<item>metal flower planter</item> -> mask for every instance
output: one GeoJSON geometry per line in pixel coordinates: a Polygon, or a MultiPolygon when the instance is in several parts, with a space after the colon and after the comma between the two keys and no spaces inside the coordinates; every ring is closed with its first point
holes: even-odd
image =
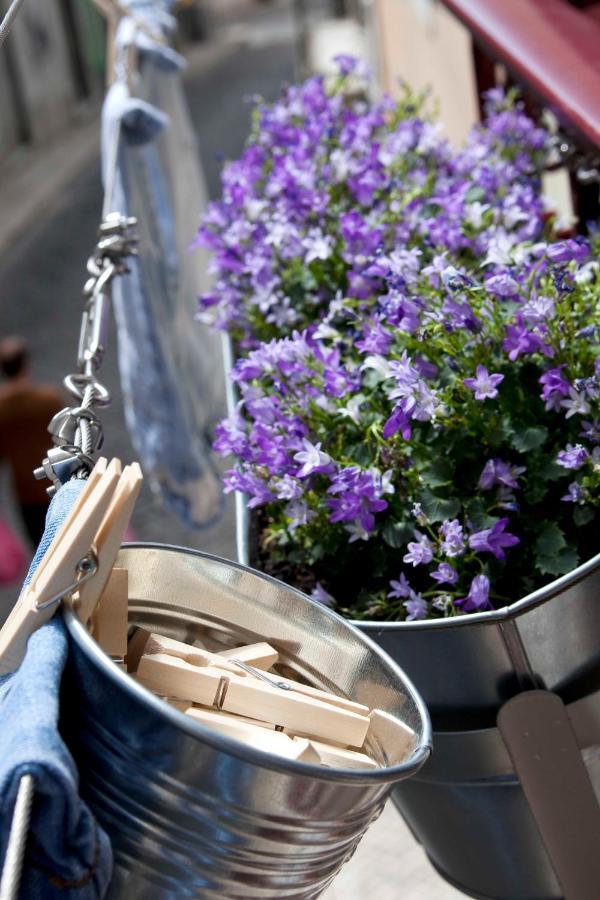
{"type": "Polygon", "coordinates": [[[451,620],[390,624],[360,623],[360,627],[389,653],[418,682],[431,713],[434,731],[434,755],[413,784],[395,789],[393,800],[428,854],[433,864],[448,880],[475,897],[509,900],[552,900],[566,895],[558,880],[497,722],[499,711],[519,692],[540,688],[558,694],[565,703],[595,791],[600,794],[600,555],[569,574],[505,609],[451,620]]]}
{"type": "MultiPolygon", "coordinates": [[[[566,896],[540,834],[540,822],[532,812],[496,719],[509,700],[524,692],[540,689],[557,694],[565,703],[594,790],[600,800],[600,555],[526,598],[503,609],[445,620],[396,623],[356,622],[352,623],[380,645],[418,685],[432,718],[434,753],[415,779],[394,789],[393,800],[439,873],[469,895],[488,900],[557,900],[566,896]]],[[[249,538],[251,522],[242,496],[237,496],[237,557],[243,562],[252,557],[249,538]]],[[[600,832],[594,838],[600,847],[600,832]]],[[[587,835],[588,846],[595,836],[587,835]]]]}
{"type": "Polygon", "coordinates": [[[383,766],[377,770],[331,769],[290,761],[243,746],[194,722],[137,684],[106,657],[74,614],[64,612],[70,639],[69,669],[64,680],[63,731],[79,768],[82,792],[113,841],[115,870],[108,900],[163,900],[188,897],[217,898],[295,898],[301,900],[318,897],[352,853],[369,824],[378,816],[395,783],[414,774],[429,756],[431,735],[427,712],[416,691],[397,665],[363,634],[294,589],[240,565],[194,551],[154,545],[136,545],[122,549],[118,562],[129,570],[129,621],[186,641],[208,634],[223,647],[265,638],[276,644],[286,664],[315,685],[335,689],[372,707],[386,710],[414,730],[413,746],[398,747],[397,734],[377,732],[372,750],[383,766]]]}

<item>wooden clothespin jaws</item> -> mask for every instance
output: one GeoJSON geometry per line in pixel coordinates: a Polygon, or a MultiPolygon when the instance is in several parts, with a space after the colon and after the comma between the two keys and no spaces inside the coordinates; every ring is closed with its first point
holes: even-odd
{"type": "Polygon", "coordinates": [[[141,485],[142,475],[138,464],[134,463],[123,470],[119,459],[113,459],[109,465],[105,459],[100,459],[92,471],[82,492],[56,536],[30,582],[23,590],[0,632],[0,676],[12,672],[19,666],[24,656],[29,636],[50,619],[63,599],[71,598],[84,622],[91,616],[108,580],[141,485]]]}

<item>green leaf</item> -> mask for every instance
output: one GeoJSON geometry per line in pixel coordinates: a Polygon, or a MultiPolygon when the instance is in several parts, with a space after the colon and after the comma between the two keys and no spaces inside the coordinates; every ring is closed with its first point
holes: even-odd
{"type": "Polygon", "coordinates": [[[425,218],[433,217],[439,215],[442,211],[442,207],[437,203],[433,202],[429,202],[424,204],[421,211],[421,215],[425,218]]]}
{"type": "Polygon", "coordinates": [[[536,568],[543,574],[549,574],[555,576],[559,576],[567,573],[573,570],[579,564],[579,558],[577,553],[572,547],[563,547],[557,554],[550,556],[538,556],[536,560],[536,568]]]}
{"type": "Polygon", "coordinates": [[[389,522],[384,527],[381,532],[383,539],[388,546],[396,549],[402,547],[412,539],[414,535],[414,528],[410,524],[402,522],[389,522]]]}
{"type": "Polygon", "coordinates": [[[441,498],[437,497],[428,491],[424,491],[421,497],[421,502],[423,510],[431,522],[436,522],[455,517],[459,512],[461,505],[459,501],[455,498],[441,498]]]}
{"type": "Polygon", "coordinates": [[[550,556],[559,552],[566,547],[566,541],[563,533],[559,526],[552,522],[547,522],[542,524],[542,529],[535,543],[536,552],[538,556],[550,556]]]}
{"type": "Polygon", "coordinates": [[[421,480],[428,488],[435,488],[450,485],[453,480],[453,467],[447,460],[440,458],[421,472],[421,480]]]}
{"type": "Polygon", "coordinates": [[[594,510],[590,507],[578,507],[573,510],[573,518],[576,525],[581,526],[587,524],[594,519],[594,510]]]}
{"type": "Polygon", "coordinates": [[[538,471],[539,476],[543,478],[546,481],[555,481],[561,478],[565,477],[566,473],[564,468],[560,466],[554,460],[550,460],[543,464],[538,471]]]}
{"type": "Polygon", "coordinates": [[[511,439],[511,445],[519,452],[524,453],[541,447],[548,437],[548,430],[542,426],[532,426],[516,432],[511,439]]]}
{"type": "Polygon", "coordinates": [[[347,448],[346,452],[349,457],[361,466],[369,466],[373,461],[373,455],[369,446],[366,442],[363,442],[352,445],[347,448]]]}
{"type": "Polygon", "coordinates": [[[468,190],[465,196],[465,199],[467,203],[475,202],[484,200],[486,196],[485,190],[481,187],[475,186],[468,190]]]}
{"type": "Polygon", "coordinates": [[[378,372],[374,369],[367,369],[364,375],[362,383],[365,388],[369,389],[373,389],[383,381],[385,380],[383,376],[378,372]]]}

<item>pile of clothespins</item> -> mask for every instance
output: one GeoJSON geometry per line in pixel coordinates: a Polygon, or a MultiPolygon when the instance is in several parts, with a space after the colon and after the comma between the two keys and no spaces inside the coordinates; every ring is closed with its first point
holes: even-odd
{"type": "Polygon", "coordinates": [[[386,714],[378,711],[371,712],[366,706],[269,671],[279,662],[279,652],[266,641],[215,652],[205,648],[198,639],[193,646],[162,635],[136,629],[129,643],[127,653],[127,668],[139,682],[161,696],[187,716],[218,732],[255,748],[291,759],[333,767],[372,769],[379,766],[364,749],[373,719],[386,714]]]}

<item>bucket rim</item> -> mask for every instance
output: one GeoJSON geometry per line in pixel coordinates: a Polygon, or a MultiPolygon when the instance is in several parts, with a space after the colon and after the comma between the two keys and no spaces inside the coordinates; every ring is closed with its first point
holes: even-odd
{"type": "Polygon", "coordinates": [[[410,630],[436,630],[474,626],[491,626],[514,619],[542,605],[576,584],[600,568],[600,552],[565,575],[564,575],[530,593],[520,600],[500,608],[492,610],[447,618],[409,621],[396,621],[348,620],[361,631],[381,633],[383,631],[410,630]]]}
{"type": "Polygon", "coordinates": [[[251,764],[272,769],[286,773],[351,784],[395,783],[416,773],[428,759],[432,751],[432,727],[427,707],[411,680],[397,663],[355,624],[307,596],[297,589],[251,567],[204,551],[156,542],[135,541],[122,544],[121,550],[150,549],[181,553],[199,557],[251,573],[261,579],[284,587],[335,620],[340,620],[390,669],[412,699],[422,723],[421,737],[411,755],[403,762],[373,770],[328,767],[288,759],[243,744],[223,734],[219,734],[170,705],[134,679],[108,656],[91,635],[71,604],[63,603],[62,615],[70,638],[100,670],[103,675],[153,712],[166,720],[175,728],[217,749],[251,764]]]}

